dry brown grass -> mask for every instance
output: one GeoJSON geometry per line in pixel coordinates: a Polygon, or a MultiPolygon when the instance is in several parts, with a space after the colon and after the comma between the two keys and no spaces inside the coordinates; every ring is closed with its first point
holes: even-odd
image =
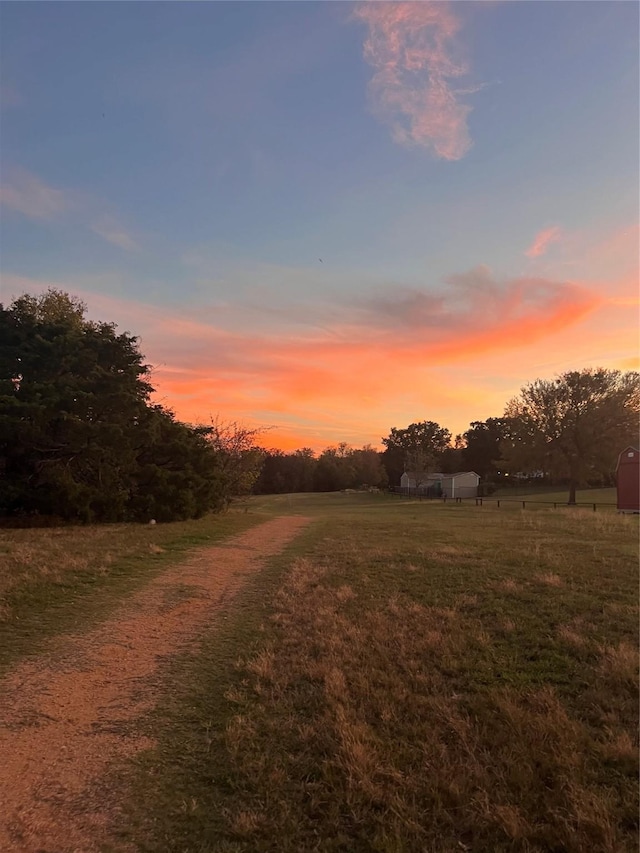
{"type": "MultiPolygon", "coordinates": [[[[304,784],[299,794],[315,798],[317,808],[329,798],[344,833],[368,822],[379,841],[378,849],[453,850],[468,841],[470,849],[505,849],[514,843],[528,849],[596,850],[619,851],[625,847],[614,817],[616,802],[593,782],[588,745],[591,732],[569,710],[551,686],[523,691],[497,687],[482,695],[468,695],[460,679],[467,658],[491,639],[451,609],[421,607],[397,595],[387,600],[386,606],[363,614],[356,627],[344,611],[341,590],[318,583],[326,569],[303,560],[294,567],[292,582],[278,595],[278,621],[288,640],[278,654],[259,652],[246,669],[271,687],[264,704],[253,707],[262,729],[257,733],[248,717],[236,716],[228,731],[228,747],[252,775],[261,773],[262,760],[256,765],[255,742],[287,742],[291,771],[308,751],[325,756],[312,784],[304,784]],[[295,711],[301,684],[317,685],[319,704],[315,725],[301,729],[295,711]],[[392,846],[401,837],[401,848],[392,846]]],[[[247,824],[244,806],[232,820],[232,831],[240,835],[286,824],[290,781],[282,775],[280,796],[247,824]]],[[[627,679],[630,675],[631,650],[624,644],[601,651],[612,675],[627,679]]],[[[618,732],[609,745],[608,754],[630,756],[630,734],[618,732]]]]}
{"type": "Polygon", "coordinates": [[[555,587],[559,587],[563,585],[562,579],[556,574],[552,572],[548,572],[535,575],[535,580],[546,585],[555,587]]]}
{"type": "Polygon", "coordinates": [[[60,583],[67,574],[86,571],[105,572],[122,550],[117,546],[113,548],[120,532],[118,528],[108,531],[97,528],[89,528],[80,535],[77,530],[65,529],[55,529],[20,531],[0,531],[0,547],[3,552],[0,564],[0,595],[5,595],[16,587],[44,579],[52,583],[60,583]],[[18,536],[28,537],[26,541],[19,541],[18,536]]]}
{"type": "MultiPolygon", "coordinates": [[[[0,849],[5,853],[34,853],[44,847],[64,853],[94,853],[108,844],[101,829],[116,812],[120,795],[101,778],[109,765],[145,751],[153,745],[153,730],[145,724],[157,698],[158,668],[162,661],[195,645],[203,629],[223,622],[233,596],[301,531],[305,519],[277,517],[214,548],[200,549],[143,586],[111,617],[91,631],[64,638],[51,655],[34,657],[17,665],[0,685],[0,716],[2,720],[0,775],[0,849]],[[106,792],[98,803],[94,791],[96,784],[106,792]]],[[[200,810],[200,795],[180,790],[175,798],[189,818],[200,810]]],[[[255,674],[266,679],[272,655],[265,649],[256,656],[255,674]]],[[[205,727],[203,742],[211,746],[211,736],[205,727]]],[[[245,716],[247,730],[251,730],[251,720],[245,716]]]]}
{"type": "Polygon", "coordinates": [[[17,529],[0,528],[0,601],[7,602],[14,590],[44,583],[53,586],[88,578],[108,574],[114,563],[122,560],[162,554],[183,537],[194,536],[194,545],[200,537],[207,542],[218,521],[224,533],[247,527],[241,516],[232,515],[195,522],[186,522],[164,525],[117,524],[76,527],[17,529]]]}
{"type": "Polygon", "coordinates": [[[588,639],[581,633],[577,630],[575,625],[560,625],[557,630],[557,634],[561,641],[580,650],[588,645],[588,639]]]}
{"type": "Polygon", "coordinates": [[[498,592],[510,593],[518,593],[522,589],[521,585],[511,578],[505,578],[494,585],[494,587],[498,592]]]}
{"type": "MultiPolygon", "coordinates": [[[[37,529],[19,530],[0,529],[0,597],[5,597],[12,589],[44,579],[54,583],[62,582],[66,574],[88,571],[106,570],[116,557],[132,548],[131,537],[126,535],[133,526],[111,525],[102,527],[37,529]]],[[[145,530],[139,526],[138,531],[145,530]]]]}
{"type": "MultiPolygon", "coordinates": [[[[591,654],[592,664],[581,671],[591,687],[576,701],[561,687],[527,676],[530,644],[554,642],[549,636],[528,636],[523,644],[509,638],[521,631],[527,608],[556,609],[555,598],[567,583],[551,566],[573,564],[558,559],[557,548],[540,549],[530,557],[539,570],[478,583],[484,570],[478,565],[473,589],[429,603],[392,584],[384,595],[390,572],[372,582],[371,562],[384,563],[389,557],[372,549],[349,549],[342,544],[323,548],[317,560],[299,559],[277,597],[273,621],[281,639],[266,652],[261,650],[244,668],[252,676],[240,732],[237,720],[228,732],[228,744],[240,769],[257,783],[265,761],[265,750],[283,769],[253,818],[251,834],[232,828],[232,836],[251,838],[251,850],[277,849],[267,838],[285,830],[281,850],[311,849],[311,816],[321,824],[320,850],[349,849],[329,843],[329,836],[354,839],[352,849],[363,849],[364,839],[380,851],[526,850],[601,851],[611,853],[632,849],[636,843],[625,827],[634,822],[632,783],[615,775],[630,762],[637,740],[629,726],[628,703],[637,687],[637,651],[628,640],[591,647],[582,632],[590,629],[580,618],[557,625],[550,666],[565,653],[591,654]],[[487,593],[511,600],[509,615],[487,620],[487,593]],[[606,734],[581,714],[595,700],[609,716],[606,734]],[[356,574],[366,564],[368,599],[359,594],[356,574]],[[352,583],[341,581],[350,573],[330,559],[348,559],[352,583]],[[606,757],[607,765],[594,766],[594,750],[606,757]],[[607,782],[608,765],[617,768],[607,782]]],[[[429,553],[427,565],[450,572],[451,560],[469,558],[468,546],[440,546],[429,553]]],[[[242,822],[247,806],[241,795],[236,802],[242,822]]],[[[424,570],[410,557],[407,567],[424,575],[424,570]]]]}
{"type": "Polygon", "coordinates": [[[293,562],[285,580],[272,595],[269,617],[250,654],[244,645],[231,681],[219,694],[206,693],[219,669],[197,668],[202,720],[220,708],[224,719],[209,755],[198,751],[198,737],[172,748],[193,757],[188,776],[166,776],[167,797],[176,786],[194,786],[194,796],[208,798],[210,818],[180,824],[180,841],[153,850],[207,850],[213,853],[347,853],[364,850],[379,853],[513,853],[629,853],[637,850],[638,804],[637,538],[632,524],[600,521],[598,514],[538,510],[529,513],[424,504],[406,505],[370,517],[333,515],[310,551],[293,562]]]}
{"type": "Polygon", "coordinates": [[[76,527],[17,529],[0,528],[0,669],[22,654],[44,647],[48,636],[88,623],[116,604],[120,598],[150,578],[163,567],[180,558],[189,547],[211,543],[227,535],[244,530],[263,519],[258,516],[235,512],[220,516],[212,516],[196,521],[159,525],[122,524],[76,527]]]}
{"type": "Polygon", "coordinates": [[[622,640],[615,646],[601,646],[599,650],[601,657],[599,670],[603,678],[614,683],[627,682],[633,686],[638,685],[638,673],[639,667],[638,648],[627,641],[622,640]]]}

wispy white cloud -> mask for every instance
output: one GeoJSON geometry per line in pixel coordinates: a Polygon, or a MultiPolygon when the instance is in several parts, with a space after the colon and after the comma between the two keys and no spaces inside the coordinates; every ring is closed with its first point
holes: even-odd
{"type": "Polygon", "coordinates": [[[106,205],[99,200],[74,190],[57,188],[49,185],[36,175],[24,169],[16,168],[10,171],[7,179],[0,187],[0,202],[5,208],[33,220],[55,221],[63,218],[84,227],[88,227],[96,234],[109,243],[123,250],[134,251],[140,248],[138,243],[116,216],[103,212],[106,205]]]}
{"type": "Polygon", "coordinates": [[[551,244],[559,241],[562,235],[561,229],[557,226],[552,226],[541,231],[536,235],[532,243],[525,252],[525,255],[530,258],[536,258],[545,254],[551,244]]]}
{"type": "Polygon", "coordinates": [[[0,204],[29,218],[51,220],[69,210],[74,204],[74,194],[47,185],[35,175],[23,169],[16,169],[11,171],[9,179],[0,188],[0,204]]]}
{"type": "Polygon", "coordinates": [[[472,107],[462,102],[461,97],[478,89],[472,88],[455,89],[450,82],[469,73],[466,63],[454,58],[454,40],[462,24],[448,3],[434,2],[365,2],[356,7],[355,16],[367,24],[369,31],[364,47],[365,59],[377,69],[371,82],[371,91],[376,112],[391,124],[394,139],[401,144],[419,146],[429,149],[439,158],[455,161],[463,158],[472,145],[467,125],[467,117],[472,107]]]}
{"type": "Polygon", "coordinates": [[[90,226],[92,231],[113,245],[127,251],[135,251],[140,248],[138,244],[127,231],[122,224],[113,217],[104,217],[90,226]]]}

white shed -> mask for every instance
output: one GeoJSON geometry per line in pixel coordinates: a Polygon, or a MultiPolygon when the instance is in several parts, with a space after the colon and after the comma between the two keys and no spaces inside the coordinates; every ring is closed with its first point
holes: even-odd
{"type": "Polygon", "coordinates": [[[478,487],[480,478],[478,474],[474,472],[458,472],[453,474],[444,476],[441,484],[443,496],[450,498],[470,498],[477,497],[478,493],[478,487]]]}

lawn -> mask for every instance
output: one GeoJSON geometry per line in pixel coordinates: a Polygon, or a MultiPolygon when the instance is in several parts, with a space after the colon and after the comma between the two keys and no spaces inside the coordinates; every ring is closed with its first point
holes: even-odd
{"type": "Polygon", "coordinates": [[[150,723],[160,742],[137,770],[126,833],[140,851],[236,851],[378,851],[382,853],[470,851],[637,851],[638,587],[638,518],[574,509],[515,510],[402,500],[382,495],[337,495],[257,497],[251,505],[262,513],[301,512],[315,517],[315,524],[253,583],[222,631],[209,634],[197,656],[175,662],[166,672],[166,699],[150,723]]]}
{"type": "Polygon", "coordinates": [[[21,655],[38,652],[45,648],[49,637],[64,631],[81,630],[96,619],[106,615],[129,593],[168,565],[182,558],[187,550],[200,545],[207,545],[262,521],[265,517],[243,511],[208,517],[199,520],[159,525],[121,524],[24,529],[0,528],[0,671],[21,655]]]}
{"type": "MultiPolygon", "coordinates": [[[[491,498],[506,500],[510,498],[535,502],[554,502],[566,504],[568,500],[568,490],[557,490],[557,488],[539,489],[523,487],[524,488],[500,489],[491,498]]],[[[617,488],[600,488],[596,489],[579,489],[576,494],[576,504],[591,504],[595,503],[600,507],[615,507],[617,502],[617,488]]]]}

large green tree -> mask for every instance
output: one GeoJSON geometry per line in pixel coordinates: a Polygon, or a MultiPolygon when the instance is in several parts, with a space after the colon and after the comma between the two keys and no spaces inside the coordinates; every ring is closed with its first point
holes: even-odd
{"type": "Polygon", "coordinates": [[[133,434],[134,448],[134,462],[129,472],[129,499],[126,509],[128,518],[143,520],[153,518],[160,522],[200,517],[209,511],[220,511],[226,508],[231,498],[228,480],[225,476],[221,459],[213,452],[209,442],[208,428],[188,426],[176,420],[173,414],[160,406],[146,406],[137,420],[133,434]]]}
{"type": "Polygon", "coordinates": [[[114,324],[87,320],[83,302],[61,291],[51,290],[39,296],[23,295],[0,310],[0,513],[54,516],[76,521],[110,521],[154,518],[161,520],[192,517],[223,507],[236,484],[227,475],[223,453],[211,440],[210,430],[180,424],[168,410],[149,402],[153,389],[148,380],[150,371],[133,335],[118,332],[114,324]]]}
{"type": "Polygon", "coordinates": [[[627,444],[637,443],[640,411],[640,373],[597,368],[566,372],[553,380],[538,380],[523,387],[519,396],[510,401],[505,410],[505,417],[509,419],[510,435],[503,445],[506,457],[512,469],[540,468],[558,478],[567,479],[569,486],[569,504],[575,503],[577,488],[590,480],[612,474],[618,454],[627,444]]]}
{"type": "Polygon", "coordinates": [[[135,459],[133,434],[153,388],[146,380],[149,369],[138,349],[135,337],[118,333],[114,324],[90,322],[84,318],[85,306],[80,300],[53,289],[39,296],[21,295],[7,309],[0,305],[0,451],[4,472],[0,509],[5,512],[35,512],[89,520],[96,517],[114,520],[123,517],[129,494],[130,471],[135,459]]]}

